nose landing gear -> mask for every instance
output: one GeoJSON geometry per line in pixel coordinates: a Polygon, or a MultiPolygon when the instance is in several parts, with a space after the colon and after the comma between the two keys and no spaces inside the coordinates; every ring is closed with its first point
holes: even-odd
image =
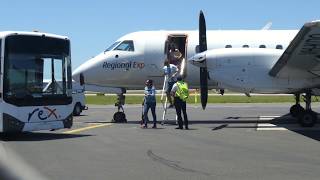
{"type": "Polygon", "coordinates": [[[125,115],[123,106],[125,103],[125,94],[124,96],[122,92],[121,94],[118,94],[117,102],[115,104],[116,107],[117,105],[118,111],[114,113],[113,117],[112,122],[117,123],[125,123],[127,122],[126,115],[125,115]]]}

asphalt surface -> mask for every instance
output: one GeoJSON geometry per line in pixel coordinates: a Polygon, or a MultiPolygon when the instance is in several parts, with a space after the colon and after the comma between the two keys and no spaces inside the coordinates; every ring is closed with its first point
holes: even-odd
{"type": "MultiPolygon", "coordinates": [[[[164,126],[158,125],[158,129],[141,129],[139,123],[141,116],[141,105],[132,105],[124,108],[129,122],[125,124],[110,124],[111,119],[116,108],[112,106],[89,106],[89,110],[85,111],[82,116],[74,118],[74,125],[72,129],[26,133],[18,135],[2,136],[0,150],[7,152],[14,152],[29,166],[48,179],[111,179],[119,180],[132,179],[158,180],[198,179],[282,179],[298,180],[305,179],[320,179],[320,134],[319,125],[313,128],[300,128],[293,119],[286,115],[291,104],[210,104],[204,112],[200,107],[189,105],[188,110],[191,130],[175,130],[174,110],[168,115],[169,119],[164,126]]],[[[157,106],[157,116],[160,121],[162,116],[161,105],[157,106]]],[[[315,104],[313,108],[320,111],[320,104],[315,104]]]]}

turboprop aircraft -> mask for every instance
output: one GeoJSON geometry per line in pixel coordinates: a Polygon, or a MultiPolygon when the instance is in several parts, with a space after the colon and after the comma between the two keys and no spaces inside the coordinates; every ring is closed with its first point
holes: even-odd
{"type": "Polygon", "coordinates": [[[74,80],[89,84],[121,88],[120,98],[126,89],[143,89],[145,79],[153,79],[158,90],[163,86],[163,75],[162,68],[168,52],[169,43],[175,43],[183,55],[179,73],[184,76],[190,88],[200,88],[202,108],[206,106],[208,89],[228,89],[246,94],[255,93],[265,93],[274,94],[281,93],[294,94],[297,102],[290,109],[290,113],[293,117],[297,117],[299,124],[310,127],[316,123],[317,117],[311,108],[311,95],[320,95],[320,21],[314,21],[307,23],[299,30],[269,30],[264,28],[260,30],[220,30],[206,31],[205,18],[201,11],[199,19],[199,31],[141,31],[128,34],[120,38],[108,48],[76,69],[73,74],[74,80]],[[300,94],[304,94],[306,104],[305,110],[300,104],[300,94]]]}

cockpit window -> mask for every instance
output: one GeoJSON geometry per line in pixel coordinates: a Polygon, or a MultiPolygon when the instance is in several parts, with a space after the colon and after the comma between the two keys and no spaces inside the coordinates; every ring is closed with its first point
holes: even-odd
{"type": "Polygon", "coordinates": [[[117,46],[114,50],[127,51],[134,51],[134,45],[132,40],[128,40],[124,41],[117,46]]]}
{"type": "Polygon", "coordinates": [[[117,46],[120,42],[121,41],[117,41],[114,43],[105,50],[104,52],[113,50],[113,48],[117,46]]]}

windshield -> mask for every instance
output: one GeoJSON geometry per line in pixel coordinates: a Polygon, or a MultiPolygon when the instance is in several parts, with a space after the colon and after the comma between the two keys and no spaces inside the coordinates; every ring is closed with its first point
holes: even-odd
{"type": "Polygon", "coordinates": [[[10,36],[6,38],[5,47],[5,59],[4,92],[4,97],[7,102],[18,105],[42,105],[65,104],[69,104],[72,92],[71,77],[71,68],[69,48],[69,41],[67,40],[44,37],[36,36],[27,36],[17,35],[15,36],[10,36]],[[51,82],[49,86],[46,85],[45,79],[50,79],[51,82]]]}
{"type": "Polygon", "coordinates": [[[127,41],[124,41],[115,48],[114,50],[127,51],[134,51],[134,46],[133,41],[129,40],[125,40],[127,41]]]}
{"type": "Polygon", "coordinates": [[[105,50],[104,52],[113,50],[115,46],[116,47],[120,42],[121,41],[117,41],[114,43],[105,50]]]}

